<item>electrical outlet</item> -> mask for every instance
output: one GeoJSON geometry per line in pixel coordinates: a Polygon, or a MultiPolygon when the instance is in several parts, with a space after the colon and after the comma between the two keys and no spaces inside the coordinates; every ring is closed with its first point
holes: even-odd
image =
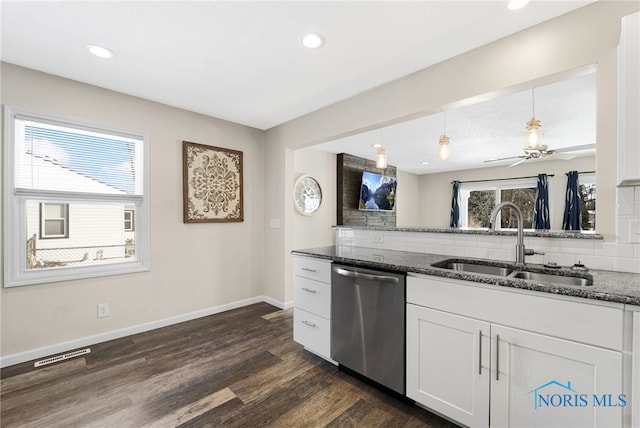
{"type": "Polygon", "coordinates": [[[98,318],[107,317],[110,315],[109,304],[110,303],[102,303],[97,305],[97,314],[98,318]]]}

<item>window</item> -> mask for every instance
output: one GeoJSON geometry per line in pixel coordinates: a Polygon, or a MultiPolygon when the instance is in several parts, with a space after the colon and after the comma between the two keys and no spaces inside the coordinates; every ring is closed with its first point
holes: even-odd
{"type": "Polygon", "coordinates": [[[127,232],[133,232],[134,230],[134,212],[133,210],[125,209],[124,214],[124,231],[127,232]]]}
{"type": "Polygon", "coordinates": [[[52,203],[40,203],[40,235],[41,239],[60,238],[68,238],[68,204],[52,203]]]}
{"type": "MultiPolygon", "coordinates": [[[[495,205],[501,202],[510,201],[517,205],[522,211],[525,229],[532,229],[533,211],[536,194],[536,180],[526,179],[522,180],[516,180],[474,183],[463,183],[460,188],[461,202],[461,227],[476,228],[489,228],[490,214],[495,205]]],[[[504,209],[498,215],[499,222],[496,226],[497,229],[514,229],[518,226],[515,214],[511,209],[504,209]]]]}
{"type": "Polygon", "coordinates": [[[596,191],[595,174],[579,174],[579,188],[582,207],[582,231],[596,231],[596,191]]]}
{"type": "Polygon", "coordinates": [[[148,270],[148,218],[146,157],[148,149],[144,135],[57,119],[5,106],[5,133],[4,158],[5,177],[4,224],[5,286],[15,286],[142,271],[148,270]]]}

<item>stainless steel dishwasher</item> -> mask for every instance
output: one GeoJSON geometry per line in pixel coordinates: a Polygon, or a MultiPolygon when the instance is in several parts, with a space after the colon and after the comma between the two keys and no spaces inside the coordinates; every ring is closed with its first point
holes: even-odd
{"type": "Polygon", "coordinates": [[[405,395],[405,275],[333,264],[332,273],[331,312],[331,356],[339,365],[370,379],[400,394],[405,395]]]}

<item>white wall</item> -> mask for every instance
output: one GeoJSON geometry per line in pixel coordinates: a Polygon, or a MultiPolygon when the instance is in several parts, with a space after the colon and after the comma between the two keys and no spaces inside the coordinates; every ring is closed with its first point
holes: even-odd
{"type": "MultiPolygon", "coordinates": [[[[616,210],[615,185],[617,126],[617,76],[616,51],[619,40],[621,17],[640,10],[639,2],[623,1],[600,1],[477,49],[371,90],[271,129],[267,131],[267,163],[283,167],[278,171],[267,174],[266,180],[270,187],[291,186],[295,169],[290,151],[440,111],[440,107],[454,102],[592,64],[598,64],[596,136],[599,147],[596,161],[598,196],[599,232],[603,234],[606,240],[615,242],[615,214],[616,210]]],[[[293,231],[285,228],[276,235],[268,235],[266,245],[271,250],[270,260],[279,264],[272,266],[268,262],[267,281],[271,284],[285,284],[283,294],[290,294],[290,252],[293,246],[293,231]]],[[[290,201],[272,199],[266,203],[266,212],[282,218],[290,209],[290,201]]]]}
{"type": "MultiPolygon", "coordinates": [[[[291,206],[293,222],[293,247],[299,249],[331,245],[335,245],[334,233],[327,233],[336,223],[337,207],[336,192],[337,186],[336,155],[312,149],[301,149],[294,152],[295,174],[294,180],[304,174],[309,174],[318,180],[323,193],[323,199],[320,207],[312,216],[306,216],[299,213],[291,206]]],[[[293,182],[289,187],[293,190],[293,182]]]]}
{"type": "Polygon", "coordinates": [[[420,225],[424,225],[426,220],[423,218],[423,214],[420,209],[425,193],[422,191],[420,183],[421,176],[403,171],[397,171],[397,176],[398,182],[396,198],[396,223],[397,227],[407,227],[420,225]]]}
{"type": "Polygon", "coordinates": [[[150,164],[151,272],[1,289],[1,353],[4,357],[65,342],[204,310],[264,294],[263,275],[264,271],[264,132],[171,107],[7,64],[1,64],[2,103],[57,116],[146,132],[150,135],[150,164]],[[181,144],[183,140],[240,150],[244,153],[244,223],[225,223],[183,224],[182,219],[182,175],[181,144]],[[96,315],[96,304],[110,302],[111,317],[98,319],[96,315]]]}

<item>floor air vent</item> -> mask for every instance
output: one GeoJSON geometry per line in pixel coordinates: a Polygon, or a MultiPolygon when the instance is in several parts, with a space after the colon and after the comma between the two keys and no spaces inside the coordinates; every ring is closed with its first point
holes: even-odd
{"type": "Polygon", "coordinates": [[[34,363],[34,368],[43,366],[62,361],[73,358],[90,353],[90,348],[87,348],[79,350],[41,360],[34,363]]]}

